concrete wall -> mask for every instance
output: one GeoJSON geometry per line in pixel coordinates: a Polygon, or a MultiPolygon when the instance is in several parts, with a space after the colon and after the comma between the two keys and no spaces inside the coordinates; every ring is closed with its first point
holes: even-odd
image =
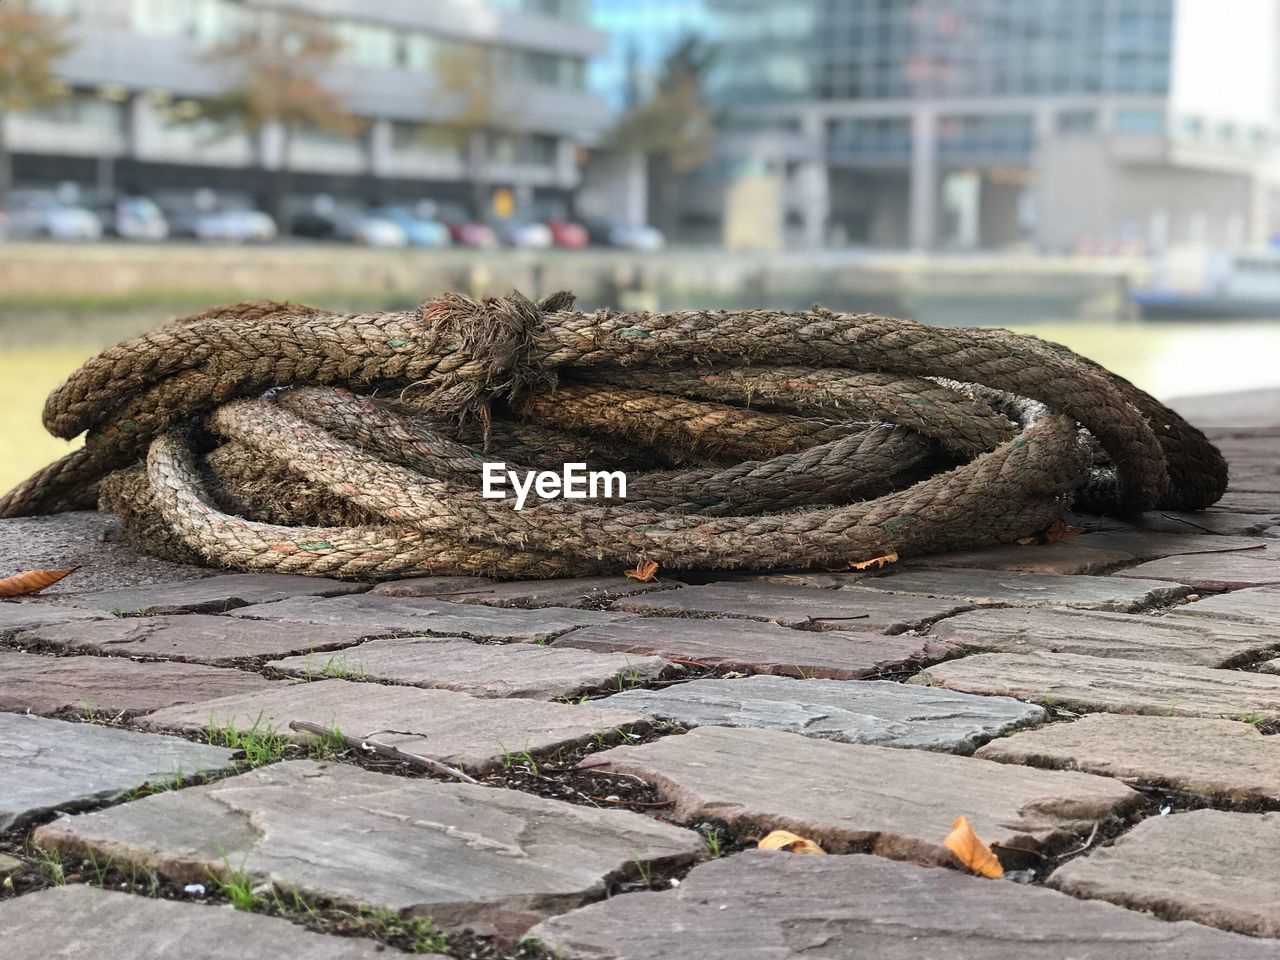
{"type": "Polygon", "coordinates": [[[1112,146],[1100,137],[1058,137],[1043,144],[1037,173],[1036,198],[1037,243],[1052,251],[1068,251],[1083,243],[1112,243],[1130,239],[1155,247],[1162,238],[1172,245],[1234,245],[1247,242],[1253,234],[1256,213],[1255,178],[1247,173],[1173,166],[1160,160],[1161,151],[1157,147],[1121,160],[1112,146]]]}

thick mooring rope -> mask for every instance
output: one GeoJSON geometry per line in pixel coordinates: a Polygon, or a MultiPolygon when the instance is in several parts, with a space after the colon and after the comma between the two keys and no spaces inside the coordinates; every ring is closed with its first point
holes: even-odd
{"type": "Polygon", "coordinates": [[[1204,508],[1226,488],[1226,463],[1199,431],[1134,386],[1061,347],[1001,330],[932,328],[908,321],[826,311],[577,312],[565,293],[536,303],[516,294],[480,302],[446,294],[411,312],[346,316],[289,303],[248,303],[210,310],[113,347],[87,363],[47,400],[43,422],[58,437],[87,434],[85,447],[36,474],[0,500],[0,517],[101,506],[123,516],[131,539],[152,554],[222,567],[373,580],[436,573],[547,577],[612,572],[653,560],[665,569],[841,566],[894,552],[903,556],[1005,542],[1033,535],[1077,504],[1114,512],[1204,508]],[[505,462],[507,470],[558,469],[567,461],[628,473],[627,499],[532,501],[525,509],[481,495],[484,462],[505,462]]]}

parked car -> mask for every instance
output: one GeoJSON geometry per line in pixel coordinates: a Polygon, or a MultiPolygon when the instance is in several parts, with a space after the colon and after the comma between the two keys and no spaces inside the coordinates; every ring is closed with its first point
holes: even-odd
{"type": "Polygon", "coordinates": [[[570,249],[581,249],[589,246],[589,236],[586,228],[581,224],[560,219],[551,219],[546,223],[551,233],[554,244],[559,247],[570,249]]]}
{"type": "Polygon", "coordinates": [[[92,211],[82,206],[61,201],[55,195],[43,193],[12,194],[6,216],[8,236],[15,239],[28,239],[43,238],[64,241],[84,241],[101,239],[103,231],[102,223],[92,211]]]}
{"type": "Polygon", "coordinates": [[[376,248],[402,248],[408,245],[409,239],[404,229],[393,220],[366,212],[355,206],[340,206],[337,210],[337,220],[336,237],[340,240],[376,248]]]}
{"type": "Polygon", "coordinates": [[[403,231],[409,244],[415,247],[434,249],[449,247],[452,242],[449,229],[444,223],[433,217],[420,215],[409,208],[397,206],[383,206],[370,211],[370,216],[388,221],[396,225],[403,231]]]}
{"type": "Polygon", "coordinates": [[[274,220],[266,213],[247,207],[214,207],[206,209],[199,206],[174,205],[165,211],[169,221],[171,231],[174,236],[190,237],[203,242],[242,243],[271,241],[277,238],[278,230],[274,220]]]}
{"type": "Polygon", "coordinates": [[[523,249],[547,249],[553,246],[554,240],[550,226],[540,223],[512,220],[507,220],[494,223],[494,229],[500,241],[507,246],[523,249]]]}
{"type": "Polygon", "coordinates": [[[453,244],[476,249],[492,249],[497,247],[499,242],[496,232],[486,224],[475,220],[459,205],[446,205],[441,208],[440,219],[447,225],[453,244]]]}
{"type": "Polygon", "coordinates": [[[654,252],[665,248],[665,236],[657,229],[650,226],[618,223],[610,226],[608,233],[608,241],[611,246],[641,252],[654,252]]]}
{"type": "Polygon", "coordinates": [[[368,212],[355,201],[336,201],[331,197],[323,194],[307,199],[295,198],[289,204],[291,232],[297,236],[326,240],[337,240],[380,248],[398,248],[408,245],[409,239],[405,229],[393,219],[378,212],[368,212]]]}
{"type": "Polygon", "coordinates": [[[149,198],[138,196],[126,196],[105,204],[98,211],[108,233],[127,240],[140,241],[160,241],[168,238],[170,231],[168,220],[157,204],[149,198]]]}

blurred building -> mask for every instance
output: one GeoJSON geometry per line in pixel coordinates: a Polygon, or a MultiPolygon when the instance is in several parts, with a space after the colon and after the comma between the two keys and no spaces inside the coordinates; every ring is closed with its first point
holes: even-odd
{"type": "Polygon", "coordinates": [[[787,220],[796,239],[814,245],[834,241],[890,247],[1002,247],[1027,241],[1045,250],[1160,248],[1184,244],[1233,246],[1263,240],[1270,226],[1268,207],[1280,131],[1280,2],[1274,0],[814,0],[709,0],[722,53],[715,92],[726,111],[725,156],[768,164],[783,180],[787,220]]]}
{"type": "Polygon", "coordinates": [[[365,134],[345,139],[317,131],[302,131],[292,150],[295,192],[382,199],[455,198],[463,204],[471,197],[465,153],[451,137],[433,135],[433,125],[449,119],[439,96],[433,97],[434,69],[441,56],[459,45],[482,45],[498,51],[503,130],[491,139],[486,179],[514,188],[520,198],[567,198],[579,181],[578,149],[609,122],[608,104],[587,90],[587,61],[606,50],[606,36],[589,25],[585,0],[384,0],[374,3],[357,0],[40,0],[39,6],[51,14],[72,19],[75,48],[58,66],[71,95],[41,112],[8,117],[18,185],[35,186],[65,183],[159,193],[207,188],[259,196],[281,157],[279,130],[253,137],[200,120],[200,100],[216,95],[225,83],[207,55],[216,45],[261,26],[262,19],[283,12],[321,17],[343,44],[327,82],[342,93],[349,109],[368,122],[365,134]]]}
{"type": "Polygon", "coordinates": [[[705,0],[589,0],[591,23],[609,36],[607,52],[592,60],[589,69],[590,88],[608,100],[614,109],[624,109],[638,101],[651,90],[657,80],[666,57],[679,42],[690,35],[708,37],[714,33],[714,21],[705,0]]]}

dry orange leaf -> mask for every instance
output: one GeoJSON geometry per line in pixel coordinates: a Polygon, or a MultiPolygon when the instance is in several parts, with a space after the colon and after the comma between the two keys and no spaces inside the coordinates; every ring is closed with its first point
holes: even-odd
{"type": "Polygon", "coordinates": [[[642,582],[650,582],[655,578],[660,566],[656,561],[648,560],[640,563],[633,569],[624,570],[625,576],[642,582]]]}
{"type": "Polygon", "coordinates": [[[849,568],[856,570],[881,569],[898,561],[899,555],[896,551],[892,551],[886,554],[866,561],[851,563],[849,568]]]}
{"type": "Polygon", "coordinates": [[[1080,535],[1085,532],[1083,528],[1067,524],[1064,520],[1059,519],[1049,526],[1042,535],[1045,543],[1056,543],[1080,535]]]}
{"type": "Polygon", "coordinates": [[[829,572],[861,571],[871,569],[881,569],[897,561],[900,555],[896,552],[889,553],[863,562],[846,562],[828,565],[824,564],[823,569],[829,572]]]}
{"type": "Polygon", "coordinates": [[[966,868],[978,875],[995,879],[1003,877],[1003,869],[990,847],[978,837],[967,817],[962,816],[953,821],[952,830],[944,840],[944,844],[966,868]]]}
{"type": "Polygon", "coordinates": [[[796,834],[783,830],[774,830],[758,842],[758,848],[765,850],[777,850],[799,854],[816,855],[825,855],[826,853],[816,842],[796,834]]]}
{"type": "Polygon", "coordinates": [[[0,579],[0,597],[18,597],[36,594],[74,572],[78,567],[57,570],[36,570],[28,571],[6,578],[0,579]]]}

